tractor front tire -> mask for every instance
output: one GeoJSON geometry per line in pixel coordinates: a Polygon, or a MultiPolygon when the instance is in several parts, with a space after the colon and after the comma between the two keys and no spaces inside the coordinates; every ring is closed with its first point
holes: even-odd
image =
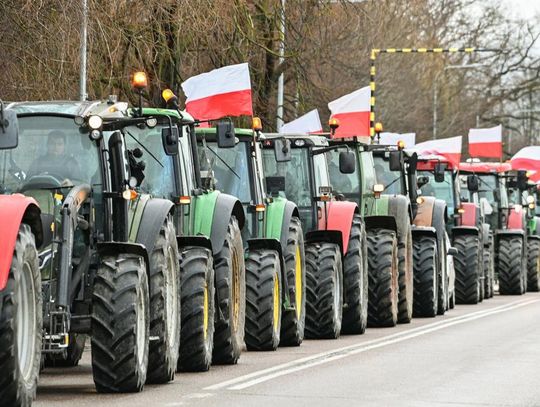
{"type": "Polygon", "coordinates": [[[368,326],[381,327],[392,327],[397,324],[398,314],[398,301],[399,295],[397,245],[397,241],[395,232],[385,229],[373,229],[368,231],[367,238],[368,248],[369,292],[368,319],[368,326]]]}
{"type": "Polygon", "coordinates": [[[86,342],[86,334],[76,334],[70,334],[69,341],[70,341],[68,346],[63,353],[59,354],[51,354],[45,355],[44,366],[47,367],[74,367],[78,365],[81,358],[83,354],[86,342]]]}
{"type": "Polygon", "coordinates": [[[232,216],[229,222],[223,247],[214,259],[216,284],[219,312],[215,325],[213,359],[213,364],[236,364],[241,354],[244,343],[245,311],[246,303],[246,287],[244,253],[241,234],[236,217],[232,216]]]}
{"type": "Polygon", "coordinates": [[[437,241],[435,237],[427,236],[421,236],[414,240],[414,317],[436,317],[438,310],[438,292],[439,286],[438,282],[439,268],[439,261],[437,249],[437,241]]]}
{"type": "Polygon", "coordinates": [[[248,350],[263,351],[272,351],[277,349],[280,341],[280,336],[282,312],[282,294],[281,269],[279,255],[275,250],[250,250],[246,262],[246,314],[245,341],[248,350]]]}
{"type": "Polygon", "coordinates": [[[284,255],[285,272],[289,289],[289,297],[294,310],[285,310],[282,314],[280,341],[280,346],[298,346],[302,343],[304,336],[306,313],[306,269],[303,233],[301,223],[298,217],[292,217],[289,227],[286,249],[284,255]]]}
{"type": "Polygon", "coordinates": [[[481,266],[480,262],[484,260],[480,258],[480,246],[482,243],[477,235],[467,234],[457,235],[454,239],[453,245],[458,250],[458,254],[454,257],[455,277],[455,300],[457,304],[477,304],[480,300],[480,285],[481,281],[479,275],[479,270],[481,266]]]}
{"type": "Polygon", "coordinates": [[[527,262],[527,275],[528,279],[527,284],[527,290],[532,292],[536,292],[540,291],[540,240],[536,239],[528,239],[527,262]]]}
{"type": "Polygon", "coordinates": [[[502,295],[520,295],[524,293],[525,289],[524,285],[523,270],[525,266],[524,244],[523,237],[519,236],[500,236],[498,240],[499,242],[499,247],[497,259],[497,267],[499,283],[499,293],[502,295]]]}
{"type": "Polygon", "coordinates": [[[215,295],[213,258],[210,250],[203,247],[190,246],[181,248],[180,258],[181,284],[181,316],[180,347],[177,371],[186,372],[197,372],[208,371],[212,362],[214,330],[215,295]]]}
{"type": "Polygon", "coordinates": [[[91,346],[93,378],[97,391],[101,393],[141,392],[146,380],[148,364],[150,306],[148,280],[146,265],[142,257],[130,254],[106,255],[101,259],[95,279],[92,302],[92,331],[91,346]]]}
{"type": "Polygon", "coordinates": [[[403,242],[398,242],[398,264],[399,276],[398,319],[398,323],[410,323],[413,315],[414,279],[413,262],[413,243],[410,224],[408,225],[403,242]]]}
{"type": "Polygon", "coordinates": [[[485,298],[488,299],[493,297],[494,289],[494,259],[495,257],[493,236],[489,236],[489,242],[488,247],[485,247],[483,252],[484,266],[484,273],[485,277],[484,284],[484,288],[485,298]]]}
{"type": "Polygon", "coordinates": [[[179,254],[175,230],[172,220],[169,215],[163,223],[150,256],[150,332],[149,355],[147,379],[147,383],[159,384],[168,382],[174,379],[179,355],[181,318],[179,254]]]}
{"type": "Polygon", "coordinates": [[[339,246],[333,243],[317,242],[308,244],[305,249],[306,255],[306,284],[307,292],[306,309],[306,325],[305,330],[307,338],[316,339],[334,339],[339,337],[342,323],[343,299],[342,260],[339,246]]]}
{"type": "Polygon", "coordinates": [[[364,334],[367,325],[368,303],[368,276],[367,253],[367,239],[364,225],[360,216],[356,214],[353,219],[347,251],[343,263],[344,296],[343,319],[341,332],[345,334],[364,334]]]}
{"type": "Polygon", "coordinates": [[[2,373],[0,377],[0,399],[2,405],[11,406],[30,406],[35,396],[41,361],[42,335],[42,308],[41,279],[34,236],[28,225],[22,224],[19,228],[10,269],[6,286],[0,293],[0,369],[2,373]]]}

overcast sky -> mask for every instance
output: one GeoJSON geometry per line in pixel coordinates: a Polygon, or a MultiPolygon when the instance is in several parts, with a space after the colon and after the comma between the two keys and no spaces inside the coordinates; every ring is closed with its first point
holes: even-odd
{"type": "Polygon", "coordinates": [[[540,13],[540,0],[504,0],[508,7],[511,13],[515,13],[517,17],[522,17],[526,18],[534,16],[536,14],[540,13]]]}

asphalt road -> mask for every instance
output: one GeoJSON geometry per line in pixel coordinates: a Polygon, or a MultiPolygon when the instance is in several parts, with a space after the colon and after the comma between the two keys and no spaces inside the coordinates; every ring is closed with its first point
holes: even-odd
{"type": "Polygon", "coordinates": [[[411,324],[385,329],[368,329],[365,335],[342,337],[338,340],[306,341],[299,348],[280,348],[277,352],[263,353],[244,352],[237,366],[218,366],[203,374],[177,374],[175,382],[160,386],[146,386],[142,393],[122,395],[98,395],[94,389],[88,351],[78,367],[70,369],[45,369],[40,378],[36,406],[146,406],[256,406],[260,407],[282,405],[303,406],[540,406],[540,294],[529,294],[522,296],[497,296],[476,306],[459,305],[444,316],[431,319],[415,319],[411,324]]]}

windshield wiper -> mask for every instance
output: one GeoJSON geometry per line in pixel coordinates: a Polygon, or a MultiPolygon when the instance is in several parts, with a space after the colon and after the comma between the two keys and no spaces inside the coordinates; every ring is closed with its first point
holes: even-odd
{"type": "Polygon", "coordinates": [[[399,180],[402,178],[400,177],[398,177],[394,179],[390,184],[386,185],[384,189],[386,190],[394,184],[399,180]]]}
{"type": "Polygon", "coordinates": [[[164,166],[156,156],[145,146],[127,130],[125,130],[131,138],[143,148],[163,169],[164,167],[164,166]]]}
{"type": "Polygon", "coordinates": [[[238,179],[241,179],[241,177],[234,171],[232,167],[227,164],[210,146],[207,145],[206,147],[225,165],[238,179]]]}

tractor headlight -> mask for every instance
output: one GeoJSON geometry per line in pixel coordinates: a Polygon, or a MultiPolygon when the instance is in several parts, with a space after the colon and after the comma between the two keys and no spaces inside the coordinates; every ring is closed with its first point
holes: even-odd
{"type": "Polygon", "coordinates": [[[100,116],[96,115],[91,115],[88,120],[88,124],[89,128],[93,130],[97,130],[101,128],[103,124],[103,120],[100,116]]]}

